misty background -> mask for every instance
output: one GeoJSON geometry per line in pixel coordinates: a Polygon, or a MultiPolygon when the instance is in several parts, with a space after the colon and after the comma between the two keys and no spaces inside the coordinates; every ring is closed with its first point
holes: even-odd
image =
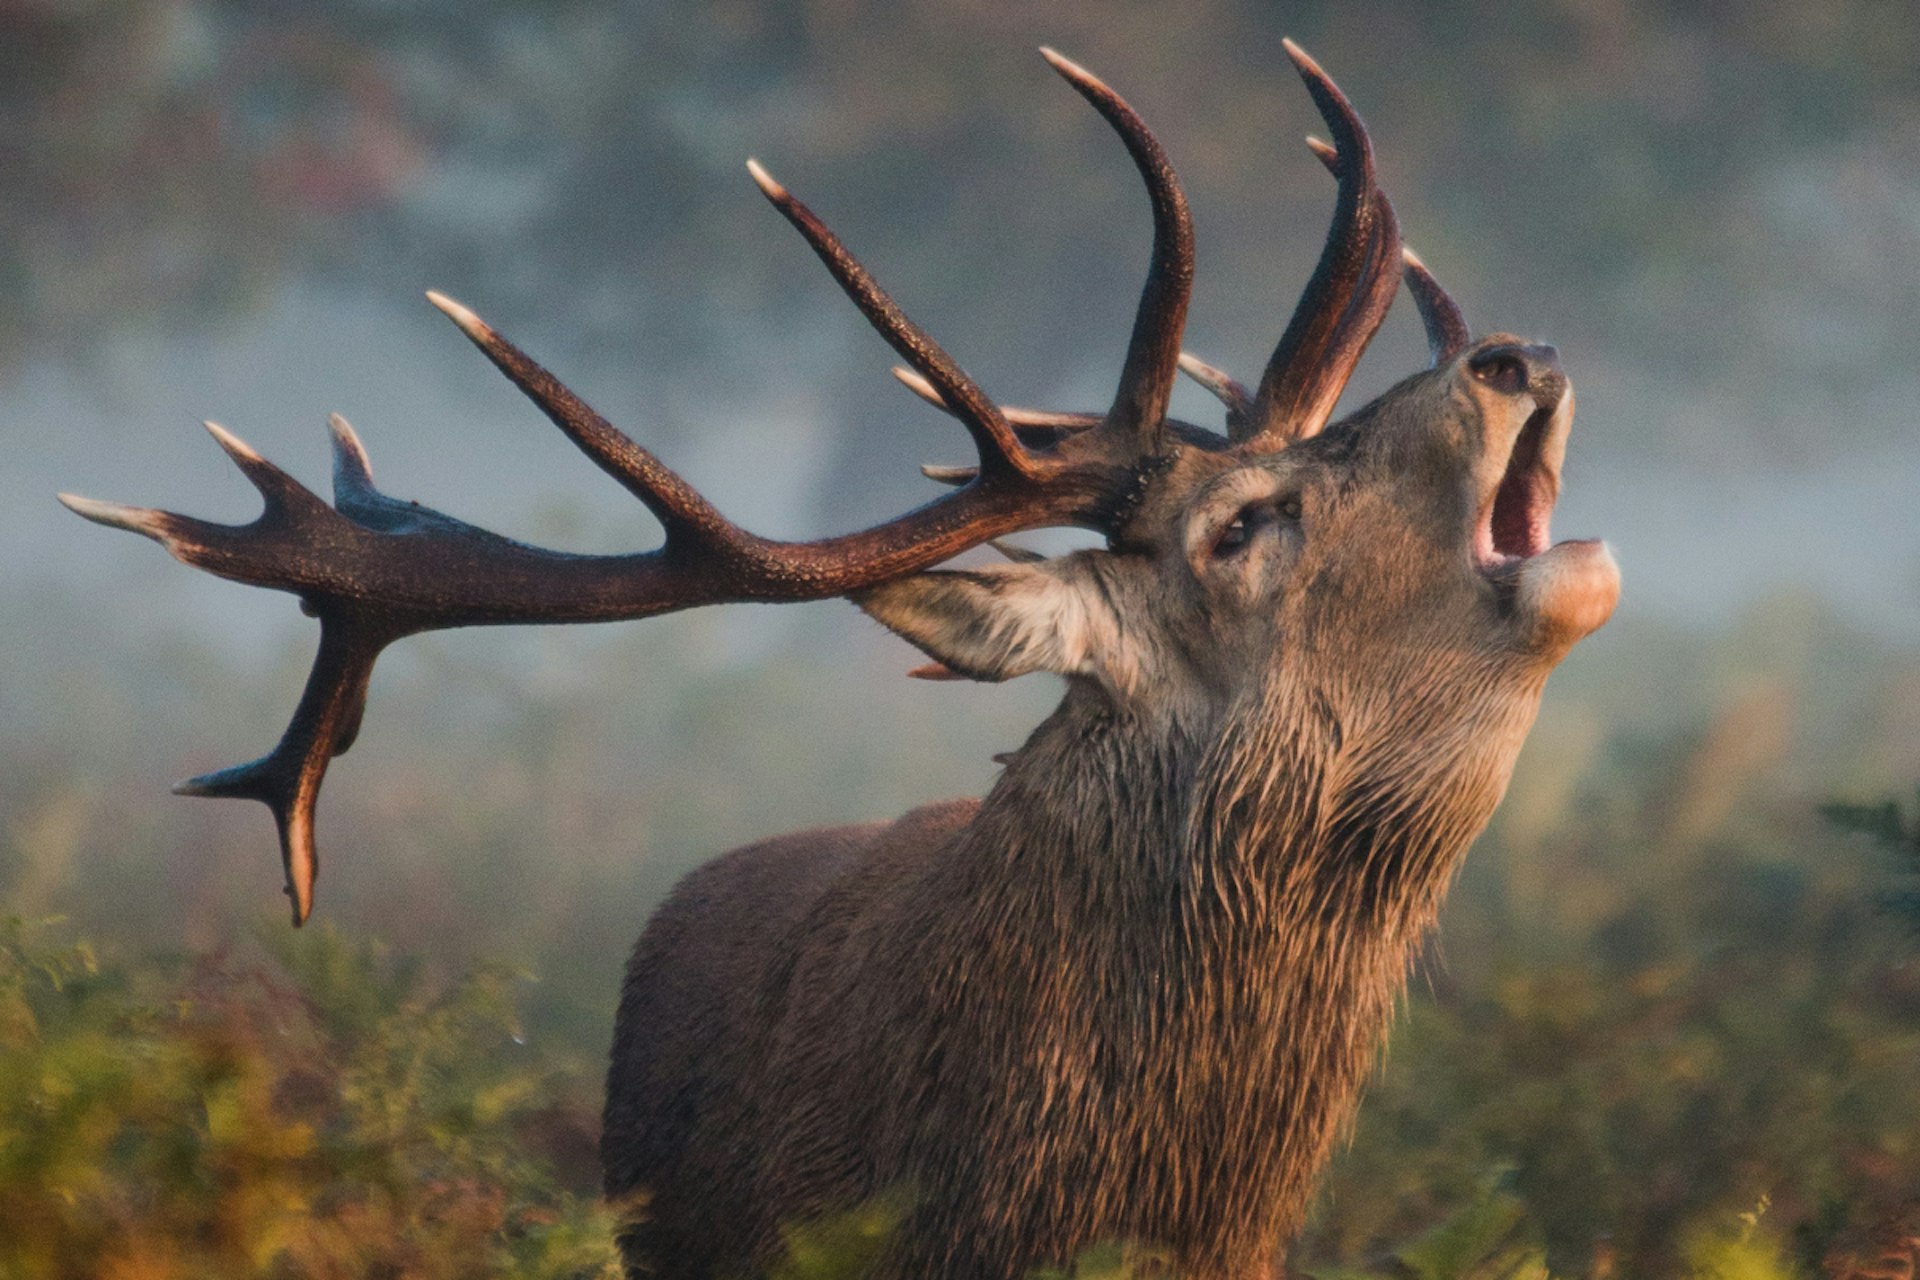
{"type": "MultiPolygon", "coordinates": [[[[1920,22],[1897,0],[1256,3],[725,0],[709,3],[9,0],[0,18],[0,914],[64,913],[120,946],[196,950],[284,927],[272,824],[258,807],[170,798],[169,781],[264,753],[291,714],[317,632],[290,597],[216,581],[58,508],[56,490],[243,522],[258,500],[195,423],[211,417],[323,492],[329,411],[355,423],[384,490],[543,545],[598,552],[652,547],[658,526],[585,461],[420,296],[435,287],[474,308],[755,533],[800,538],[856,529],[933,497],[918,464],[967,460],[965,433],[892,382],[890,353],[749,181],[753,155],[834,227],[900,303],[1002,403],[1081,410],[1109,402],[1149,250],[1148,202],[1118,140],[1033,51],[1049,43],[1111,82],[1154,126],[1188,188],[1200,244],[1188,350],[1255,380],[1320,252],[1333,186],[1299,139],[1324,130],[1279,44],[1293,36],[1335,76],[1366,119],[1405,234],[1483,331],[1557,343],[1580,400],[1555,535],[1606,537],[1623,567],[1621,608],[1558,672],[1506,806],[1468,868],[1426,998],[1446,1004],[1506,965],[1641,965],[1667,941],[1717,956],[1714,927],[1779,942],[1782,867],[1864,912],[1876,863],[1814,817],[1820,801],[1909,793],[1920,751],[1920,22]],[[1638,931],[1661,895],[1706,913],[1638,931]]],[[[738,842],[809,824],[885,818],[921,801],[978,791],[1058,695],[1045,679],[992,688],[901,680],[917,656],[843,603],[725,608],[609,628],[448,632],[405,641],[381,661],[362,739],[332,770],[320,810],[319,917],[449,965],[506,955],[536,974],[527,1034],[600,1053],[626,948],[658,896],[688,867],[738,842]]],[[[1347,395],[1351,408],[1425,362],[1417,317],[1403,294],[1347,395]]],[[[1218,406],[1188,383],[1175,414],[1217,425],[1218,406]]],[[[1592,1223],[1546,1216],[1549,1241],[1567,1250],[1592,1223]]],[[[1732,1175],[1712,1193],[1731,1205],[1753,1188],[1732,1175]]]]}

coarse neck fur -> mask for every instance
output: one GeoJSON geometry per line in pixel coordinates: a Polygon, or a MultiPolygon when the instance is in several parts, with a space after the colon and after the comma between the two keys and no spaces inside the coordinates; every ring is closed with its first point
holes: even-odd
{"type": "MultiPolygon", "coordinates": [[[[1168,1250],[1178,1275],[1245,1274],[1297,1230],[1317,1171],[1352,1115],[1413,957],[1462,855],[1497,803],[1538,698],[1371,698],[1342,721],[1330,709],[1354,703],[1280,674],[1241,705],[1211,716],[1128,712],[1082,681],[1014,758],[974,819],[923,873],[944,883],[914,900],[964,904],[943,918],[913,925],[920,957],[969,955],[968,968],[904,966],[932,977],[934,1041],[963,1036],[972,1047],[962,1079],[934,1072],[908,1105],[925,1107],[916,1166],[898,1170],[937,1203],[1017,1204],[1020,1219],[986,1224],[978,1241],[941,1240],[970,1253],[985,1275],[1069,1260],[1008,1255],[1009,1240],[1133,1241],[1168,1250]],[[1008,1157],[940,1167],[963,1133],[1008,1157]],[[1418,756],[1398,749],[1407,739],[1426,744],[1418,756]],[[1030,1144],[1034,1132],[1055,1135],[1043,1150],[1030,1144]]],[[[959,1256],[913,1258],[951,1268],[959,1256]]]]}

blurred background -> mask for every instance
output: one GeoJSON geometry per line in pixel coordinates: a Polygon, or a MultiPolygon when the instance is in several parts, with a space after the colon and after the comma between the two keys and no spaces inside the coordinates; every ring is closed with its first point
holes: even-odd
{"type": "MultiPolygon", "coordinates": [[[[604,630],[450,633],[408,640],[382,660],[364,733],[321,801],[320,928],[288,934],[270,820],[256,807],[172,799],[167,782],[264,752],[293,708],[315,635],[290,598],[211,580],[57,508],[56,489],[244,521],[256,499],[194,423],[211,416],[318,488],[326,478],[325,414],[355,422],[384,488],[513,535],[575,550],[645,549],[658,528],[562,440],[419,296],[436,287],[473,306],[755,532],[798,537],[854,529],[932,496],[916,465],[966,459],[965,437],[892,383],[889,353],[745,176],[752,154],[828,220],[910,312],[1003,403],[1098,409],[1111,395],[1148,249],[1148,208],[1120,145],[1032,51],[1052,43],[1125,93],[1162,138],[1193,198],[1201,261],[1187,347],[1249,379],[1258,374],[1320,249],[1333,189],[1299,139],[1322,128],[1279,45],[1292,35],[1335,75],[1366,117],[1405,232],[1476,324],[1558,343],[1581,399],[1557,533],[1608,538],[1626,577],[1621,609],[1558,673],[1506,804],[1469,863],[1368,1108],[1294,1265],[1332,1275],[1818,1274],[1920,1192],[1920,853],[1907,812],[1920,754],[1920,22],[1896,0],[1160,3],[809,0],[223,3],[213,0],[4,0],[0,22],[0,840],[0,1065],[19,1084],[1,1114],[0,1259],[28,1274],[106,1274],[113,1257],[181,1258],[179,1274],[426,1274],[583,1273],[595,1266],[594,1090],[626,947],[681,872],[734,843],[804,825],[887,817],[923,800],[978,791],[1058,694],[1042,679],[993,688],[904,681],[915,656],[842,603],[714,610],[604,630]],[[377,1235],[421,1252],[327,1271],[377,1235]],[[377,1232],[365,1197],[340,1190],[345,1168],[387,1189],[377,1232]],[[110,1068],[134,1044],[177,1075],[110,1068]]],[[[1349,391],[1356,405],[1425,361],[1404,297],[1349,391]]],[[[1188,386],[1175,412],[1213,425],[1218,407],[1188,386]]]]}

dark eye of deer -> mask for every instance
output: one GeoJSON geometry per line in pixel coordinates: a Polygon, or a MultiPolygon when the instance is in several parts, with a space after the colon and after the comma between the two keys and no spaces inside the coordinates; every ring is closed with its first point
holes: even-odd
{"type": "Polygon", "coordinates": [[[1274,522],[1278,513],[1272,505],[1261,503],[1243,508],[1236,517],[1220,534],[1215,542],[1213,552],[1216,558],[1224,558],[1234,555],[1245,547],[1259,528],[1274,522]]]}

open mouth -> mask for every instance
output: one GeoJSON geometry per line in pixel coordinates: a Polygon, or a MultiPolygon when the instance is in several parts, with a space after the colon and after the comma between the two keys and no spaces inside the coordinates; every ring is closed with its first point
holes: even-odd
{"type": "Polygon", "coordinates": [[[1550,522],[1558,487],[1556,472],[1543,457],[1543,449],[1555,416],[1554,408],[1542,407],[1529,417],[1514,442],[1503,476],[1478,514],[1474,537],[1475,558],[1483,572],[1491,572],[1539,554],[1551,547],[1550,522]]]}

